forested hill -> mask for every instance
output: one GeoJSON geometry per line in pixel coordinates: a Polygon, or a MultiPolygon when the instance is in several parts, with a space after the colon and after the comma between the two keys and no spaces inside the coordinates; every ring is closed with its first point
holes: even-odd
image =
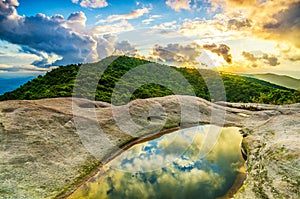
{"type": "MultiPolygon", "coordinates": [[[[211,70],[170,67],[140,59],[124,56],[118,57],[109,57],[104,59],[99,62],[91,64],[74,64],[66,66],[61,66],[51,71],[28,82],[12,92],[8,92],[0,96],[0,100],[31,99],[35,99],[61,97],[83,97],[100,101],[111,102],[113,93],[113,103],[118,105],[126,103],[130,99],[157,97],[175,94],[188,94],[194,92],[196,96],[209,100],[214,101],[221,99],[221,96],[225,96],[218,82],[218,74],[211,70]],[[187,82],[180,79],[180,77],[184,77],[187,82]],[[147,78],[154,80],[151,83],[147,78]],[[80,86],[74,87],[75,83],[80,86]],[[205,86],[207,82],[210,86],[205,86]]],[[[300,93],[297,91],[252,78],[228,74],[221,74],[226,94],[226,100],[229,102],[241,102],[245,103],[250,102],[277,104],[295,103],[300,102],[300,93]]]]}

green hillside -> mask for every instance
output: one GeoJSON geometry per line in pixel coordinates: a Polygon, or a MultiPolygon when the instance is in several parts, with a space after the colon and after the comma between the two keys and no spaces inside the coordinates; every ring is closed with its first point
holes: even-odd
{"type": "Polygon", "coordinates": [[[280,75],[268,73],[266,74],[253,74],[252,76],[255,78],[262,80],[267,81],[271,83],[283,86],[287,88],[295,89],[296,90],[300,90],[300,79],[293,78],[285,75],[280,75]]]}
{"type": "Polygon", "coordinates": [[[157,97],[175,94],[181,94],[188,95],[194,92],[196,96],[213,101],[225,100],[222,96],[225,96],[221,88],[224,83],[226,94],[226,99],[229,102],[254,102],[276,104],[295,103],[300,101],[300,93],[297,91],[252,78],[228,74],[221,74],[222,85],[218,81],[218,74],[211,70],[204,70],[170,67],[140,59],[123,56],[119,57],[109,57],[104,59],[97,63],[62,66],[32,80],[13,91],[0,96],[0,100],[27,99],[35,99],[59,97],[82,97],[101,101],[112,102],[117,105],[126,103],[131,99],[157,97]]]}

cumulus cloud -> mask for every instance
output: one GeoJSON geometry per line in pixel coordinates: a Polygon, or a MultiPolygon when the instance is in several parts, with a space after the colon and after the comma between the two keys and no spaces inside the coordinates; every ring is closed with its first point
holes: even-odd
{"type": "Polygon", "coordinates": [[[166,46],[161,46],[157,44],[152,48],[152,52],[150,53],[150,57],[155,60],[160,61],[174,63],[184,66],[194,66],[199,64],[197,60],[197,59],[201,54],[201,46],[196,43],[191,43],[186,45],[182,45],[177,43],[175,44],[169,44],[166,46]]]}
{"type": "Polygon", "coordinates": [[[83,13],[72,13],[68,20],[64,20],[62,16],[56,15],[52,17],[48,17],[43,14],[39,14],[31,17],[19,16],[16,11],[16,3],[12,4],[12,1],[1,1],[0,24],[0,39],[8,41],[12,43],[27,47],[50,54],[53,53],[64,58],[58,64],[66,64],[71,62],[75,62],[73,63],[92,61],[94,54],[93,50],[95,49],[96,43],[92,36],[85,34],[80,34],[72,28],[82,28],[83,24],[86,19],[83,13]]]}
{"type": "Polygon", "coordinates": [[[264,52],[262,56],[256,56],[252,53],[251,52],[247,52],[243,51],[242,54],[242,55],[245,59],[249,61],[252,67],[257,67],[259,63],[260,64],[263,64],[258,61],[263,61],[263,63],[268,64],[270,66],[276,66],[280,64],[280,63],[278,59],[275,55],[270,55],[264,52]]]}
{"type": "MultiPolygon", "coordinates": [[[[83,12],[74,12],[76,13],[72,13],[68,18],[65,23],[65,27],[75,30],[79,32],[83,32],[85,30],[85,26],[87,19],[87,18],[83,12]]],[[[63,18],[62,19],[63,21],[63,18]]]]}
{"type": "Polygon", "coordinates": [[[100,59],[101,59],[113,54],[114,50],[114,45],[117,40],[117,37],[110,34],[106,34],[101,37],[98,38],[97,47],[97,53],[100,59]]]}
{"type": "Polygon", "coordinates": [[[72,0],[73,3],[78,4],[80,1],[80,6],[87,8],[100,8],[108,6],[108,4],[106,0],[79,0],[81,1],[77,0],[72,0]]]}
{"type": "MultiPolygon", "coordinates": [[[[28,17],[18,15],[16,8],[19,3],[15,0],[9,0],[5,1],[0,1],[0,39],[20,46],[19,53],[35,55],[36,59],[29,64],[44,68],[53,65],[63,65],[71,63],[80,63],[96,61],[110,55],[115,54],[135,55],[136,49],[127,41],[116,42],[117,38],[112,42],[112,36],[111,38],[99,36],[116,31],[132,30],[134,28],[127,21],[123,20],[118,23],[105,26],[97,26],[90,30],[86,30],[86,22],[87,18],[83,12],[79,12],[71,13],[69,17],[66,19],[61,15],[56,15],[49,17],[43,14],[38,14],[35,16],[28,17]]],[[[132,15],[139,16],[136,13],[146,12],[144,11],[133,12],[132,15]]]]}
{"type": "Polygon", "coordinates": [[[203,48],[217,54],[218,56],[222,56],[227,63],[231,64],[232,62],[232,55],[228,52],[230,51],[230,47],[225,44],[220,44],[218,45],[214,43],[210,44],[205,44],[204,43],[203,48]]]}
{"type": "Polygon", "coordinates": [[[119,15],[113,15],[106,17],[108,18],[104,20],[100,20],[96,23],[98,24],[102,23],[113,22],[121,20],[135,19],[140,17],[148,13],[149,13],[150,9],[148,8],[140,8],[142,9],[138,9],[131,12],[127,14],[119,15]]]}
{"type": "Polygon", "coordinates": [[[137,50],[133,45],[128,42],[130,41],[120,41],[122,42],[117,42],[115,45],[115,50],[114,54],[118,55],[122,55],[135,56],[137,54],[137,50]]]}
{"type": "Polygon", "coordinates": [[[15,17],[19,17],[18,16],[16,8],[19,4],[17,0],[8,0],[4,1],[0,1],[0,23],[7,20],[11,19],[12,21],[15,17]]]}
{"type": "Polygon", "coordinates": [[[128,41],[121,41],[119,42],[117,37],[114,35],[110,34],[106,34],[101,37],[98,38],[97,47],[97,52],[100,59],[104,58],[111,55],[119,55],[136,56],[137,54],[137,49],[128,41]]]}
{"type": "Polygon", "coordinates": [[[168,0],[166,1],[166,5],[167,5],[173,9],[174,10],[178,12],[179,11],[182,9],[183,10],[190,10],[191,8],[191,0],[168,0]]]}

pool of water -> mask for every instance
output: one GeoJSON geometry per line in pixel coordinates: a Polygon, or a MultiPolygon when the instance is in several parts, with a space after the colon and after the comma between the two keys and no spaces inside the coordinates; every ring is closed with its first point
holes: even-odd
{"type": "Polygon", "coordinates": [[[245,171],[243,158],[241,152],[241,145],[242,137],[239,132],[239,129],[234,127],[222,128],[210,125],[205,125],[176,131],[146,142],[136,144],[129,149],[125,151],[102,167],[100,171],[88,181],[81,185],[69,198],[117,198],[139,198],[176,198],[180,199],[187,198],[200,198],[207,199],[224,197],[236,184],[237,178],[245,171]]]}

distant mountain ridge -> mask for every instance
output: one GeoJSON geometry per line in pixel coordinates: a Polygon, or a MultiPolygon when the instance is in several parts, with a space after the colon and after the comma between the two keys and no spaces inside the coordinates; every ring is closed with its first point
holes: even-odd
{"type": "Polygon", "coordinates": [[[247,76],[255,78],[275,84],[288,88],[294,89],[296,90],[300,90],[300,79],[298,79],[285,75],[280,75],[271,73],[267,73],[265,74],[250,74],[245,76],[247,76]]]}
{"type": "Polygon", "coordinates": [[[171,67],[167,70],[165,65],[160,64],[141,59],[124,56],[110,56],[96,63],[84,64],[73,64],[66,66],[61,66],[47,73],[43,76],[39,76],[23,85],[19,88],[11,92],[6,93],[0,97],[0,101],[7,100],[40,99],[45,98],[68,97],[77,97],[112,103],[116,105],[120,105],[125,104],[132,100],[156,97],[161,97],[174,94],[181,95],[189,95],[194,92],[196,96],[211,101],[225,101],[229,102],[282,104],[295,103],[300,102],[300,93],[292,89],[287,88],[254,78],[222,73],[220,74],[212,70],[171,67]],[[150,77],[155,80],[162,80],[164,86],[155,82],[148,84],[144,77],[150,77]],[[141,65],[148,65],[143,70],[131,75],[130,78],[123,79],[126,75],[138,70],[141,65]],[[188,81],[188,85],[181,81],[178,82],[176,77],[181,77],[188,81]],[[115,88],[117,85],[121,85],[117,93],[115,88]],[[176,93],[169,89],[176,87],[176,93]],[[74,87],[75,83],[81,87],[74,87]],[[222,85],[217,81],[221,79],[222,85]],[[209,86],[205,85],[209,81],[209,86]],[[137,88],[136,85],[142,85],[137,88]],[[220,88],[224,85],[224,89],[220,88]],[[226,96],[226,99],[221,97],[226,96]]]}

